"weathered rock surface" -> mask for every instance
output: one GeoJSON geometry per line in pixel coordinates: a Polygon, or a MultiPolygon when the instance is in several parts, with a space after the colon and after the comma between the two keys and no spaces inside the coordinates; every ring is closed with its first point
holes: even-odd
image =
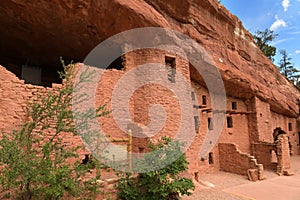
{"type": "Polygon", "coordinates": [[[243,28],[242,23],[221,5],[214,0],[174,0],[170,1],[160,0],[103,0],[99,1],[85,0],[56,0],[50,1],[6,0],[0,2],[0,23],[2,27],[0,34],[0,60],[22,64],[28,61],[34,64],[54,69],[58,65],[58,57],[62,56],[67,59],[74,59],[81,62],[89,52],[98,44],[105,39],[119,32],[134,28],[153,26],[170,28],[188,35],[199,43],[211,54],[223,77],[228,95],[245,99],[255,96],[270,103],[273,111],[290,116],[296,117],[298,113],[298,100],[300,95],[297,89],[278,73],[276,68],[260,51],[255,45],[251,34],[243,28]]]}

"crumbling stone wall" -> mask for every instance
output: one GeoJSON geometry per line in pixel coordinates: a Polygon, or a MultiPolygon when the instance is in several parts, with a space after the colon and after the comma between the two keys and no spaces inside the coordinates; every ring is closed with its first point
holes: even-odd
{"type": "Polygon", "coordinates": [[[239,151],[236,145],[228,143],[219,143],[220,161],[220,170],[228,172],[235,173],[243,175],[247,175],[248,170],[251,169],[257,169],[262,174],[261,170],[263,170],[262,165],[258,163],[256,159],[252,156],[250,154],[246,154],[239,151]]]}
{"type": "Polygon", "coordinates": [[[254,154],[255,157],[259,163],[262,163],[265,169],[269,169],[275,171],[280,175],[293,175],[293,172],[291,168],[290,155],[290,151],[289,140],[287,134],[281,134],[283,135],[279,135],[276,141],[272,143],[257,143],[253,144],[254,154]]]}
{"type": "Polygon", "coordinates": [[[29,95],[29,89],[24,85],[24,81],[19,80],[15,75],[5,69],[4,67],[0,66],[0,82],[1,80],[0,89],[0,111],[1,115],[0,120],[0,132],[10,132],[14,129],[20,128],[21,123],[25,118],[25,108],[27,99],[29,95]]]}
{"type": "MultiPolygon", "coordinates": [[[[0,66],[0,114],[1,112],[0,121],[0,133],[10,133],[14,130],[20,130],[23,124],[27,119],[26,108],[29,102],[38,97],[45,95],[49,92],[53,92],[61,88],[61,84],[53,84],[51,88],[49,87],[45,87],[28,84],[24,84],[24,80],[21,80],[12,73],[5,69],[4,67],[0,66]]],[[[81,144],[81,139],[77,136],[74,137],[72,134],[64,134],[63,141],[68,145],[74,145],[81,144]]],[[[50,138],[53,133],[51,130],[47,130],[46,136],[50,138]]],[[[83,157],[86,152],[82,151],[81,154],[83,157]]]]}
{"type": "Polygon", "coordinates": [[[12,130],[16,130],[20,129],[26,117],[26,107],[28,102],[34,97],[39,95],[43,95],[48,92],[60,87],[60,84],[53,84],[53,88],[46,88],[41,86],[37,86],[29,84],[24,84],[24,80],[20,80],[17,76],[4,68],[4,67],[0,66],[0,111],[1,115],[0,120],[0,132],[11,132],[12,130]]]}

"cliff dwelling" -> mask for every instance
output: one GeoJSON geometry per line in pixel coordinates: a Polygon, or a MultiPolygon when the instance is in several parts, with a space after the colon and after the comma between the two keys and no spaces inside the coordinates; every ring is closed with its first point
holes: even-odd
{"type": "MultiPolygon", "coordinates": [[[[96,92],[96,105],[108,102],[118,81],[137,66],[149,63],[159,63],[168,75],[164,79],[171,84],[176,84],[180,74],[186,78],[192,89],[191,91],[182,91],[193,103],[190,124],[196,135],[186,152],[190,174],[201,174],[220,170],[243,175],[256,174],[258,179],[263,180],[263,169],[269,169],[279,174],[289,175],[293,174],[289,156],[300,155],[299,104],[300,92],[284,77],[280,74],[273,63],[256,46],[251,35],[243,26],[239,19],[214,0],[199,2],[195,0],[185,1],[180,0],[166,1],[161,0],[141,1],[135,4],[117,0],[85,1],[59,1],[51,2],[44,1],[39,3],[19,0],[0,1],[0,22],[6,30],[0,32],[0,112],[0,132],[8,132],[20,127],[25,118],[26,103],[34,96],[59,88],[61,83],[57,71],[62,69],[59,60],[60,55],[68,64],[72,59],[75,63],[83,61],[92,49],[109,37],[126,30],[144,27],[160,27],[175,30],[190,37],[202,46],[211,56],[222,77],[226,93],[226,107],[224,124],[217,142],[211,150],[201,157],[198,152],[205,139],[207,132],[216,128],[216,123],[212,119],[212,110],[211,95],[204,80],[192,64],[179,55],[155,49],[142,49],[123,54],[120,46],[120,56],[103,70],[103,75],[96,92]]],[[[164,107],[166,118],[164,126],[153,138],[165,136],[175,137],[181,120],[180,104],[174,93],[162,85],[152,84],[145,84],[133,93],[129,103],[130,116],[138,126],[150,124],[149,111],[152,104],[159,104],[164,107]]],[[[119,143],[126,148],[128,135],[126,131],[121,130],[113,118],[108,118],[103,121],[103,131],[116,141],[120,138],[125,138],[119,143]]],[[[152,139],[132,137],[132,152],[147,152],[147,141],[152,139]]],[[[80,138],[70,140],[80,143],[80,138]]]]}

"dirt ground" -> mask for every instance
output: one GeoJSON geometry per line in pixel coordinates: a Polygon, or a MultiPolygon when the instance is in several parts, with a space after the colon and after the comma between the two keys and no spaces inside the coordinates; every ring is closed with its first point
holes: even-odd
{"type": "Polygon", "coordinates": [[[198,187],[197,186],[198,190],[194,191],[193,195],[188,197],[183,197],[183,200],[250,200],[248,199],[255,200],[300,200],[300,156],[291,156],[292,167],[295,173],[295,176],[278,176],[275,172],[269,171],[265,171],[264,175],[267,179],[262,181],[254,182],[249,181],[246,176],[242,176],[234,174],[223,172],[219,172],[212,174],[207,174],[200,177],[201,181],[206,184],[211,184],[215,186],[214,188],[208,187],[198,187]]]}

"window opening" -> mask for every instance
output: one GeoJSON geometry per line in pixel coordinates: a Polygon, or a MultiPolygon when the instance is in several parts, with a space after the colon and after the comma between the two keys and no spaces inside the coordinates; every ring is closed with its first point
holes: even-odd
{"type": "Polygon", "coordinates": [[[165,64],[167,68],[168,72],[168,79],[171,83],[175,83],[176,67],[175,63],[175,59],[174,57],[170,57],[166,56],[165,59],[165,64]]]}
{"type": "Polygon", "coordinates": [[[213,122],[211,118],[208,118],[208,128],[209,130],[213,130],[213,122]]]}
{"type": "Polygon", "coordinates": [[[232,110],[237,110],[237,102],[232,102],[232,110]]]}
{"type": "Polygon", "coordinates": [[[207,105],[207,99],[205,95],[203,95],[202,98],[202,105],[207,105]]]}
{"type": "Polygon", "coordinates": [[[288,123],[288,130],[291,131],[293,130],[292,123],[288,123]]]}
{"type": "Polygon", "coordinates": [[[214,152],[210,152],[209,155],[209,163],[210,165],[214,164],[213,153],[214,152]]]}
{"type": "Polygon", "coordinates": [[[231,116],[228,116],[227,119],[227,126],[228,128],[232,128],[233,126],[233,121],[231,116]]]}
{"type": "Polygon", "coordinates": [[[195,131],[198,132],[199,122],[199,117],[198,116],[194,116],[194,117],[195,131]]]}
{"type": "Polygon", "coordinates": [[[191,92],[191,97],[194,102],[195,99],[195,92],[191,92]]]}

